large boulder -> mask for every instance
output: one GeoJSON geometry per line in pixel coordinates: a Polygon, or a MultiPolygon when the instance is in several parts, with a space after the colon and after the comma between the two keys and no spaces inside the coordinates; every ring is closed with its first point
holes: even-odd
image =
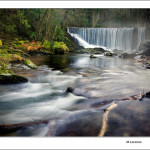
{"type": "Polygon", "coordinates": [[[138,55],[143,55],[150,56],[150,40],[146,40],[148,41],[143,41],[140,45],[137,52],[138,55]]]}
{"type": "Polygon", "coordinates": [[[13,72],[10,70],[6,68],[0,68],[0,84],[11,84],[24,83],[29,81],[24,77],[17,75],[13,72]]]}
{"type": "Polygon", "coordinates": [[[17,75],[0,75],[0,84],[11,84],[24,83],[29,81],[25,78],[21,76],[17,75]]]}

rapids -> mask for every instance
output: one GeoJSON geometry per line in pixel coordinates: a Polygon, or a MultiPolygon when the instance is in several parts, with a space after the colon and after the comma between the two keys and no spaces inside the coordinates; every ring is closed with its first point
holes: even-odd
{"type": "MultiPolygon", "coordinates": [[[[124,59],[116,57],[108,57],[101,55],[97,55],[97,59],[90,59],[88,54],[53,56],[48,57],[46,56],[33,57],[31,60],[36,64],[40,65],[37,70],[25,70],[27,69],[17,70],[14,66],[14,70],[28,78],[29,82],[24,84],[10,85],[0,85],[0,125],[7,124],[15,124],[41,121],[48,120],[51,122],[47,124],[42,124],[34,126],[25,127],[17,130],[12,133],[8,133],[5,135],[12,136],[45,136],[49,133],[50,127],[57,122],[57,126],[60,125],[64,127],[70,119],[65,120],[65,118],[76,115],[81,114],[85,116],[88,118],[87,114],[92,115],[91,113],[96,114],[97,121],[99,121],[96,127],[92,126],[96,131],[90,135],[92,135],[99,132],[99,126],[100,120],[99,116],[101,111],[97,111],[97,109],[93,108],[96,104],[103,100],[111,101],[111,100],[123,98],[143,92],[149,91],[150,79],[149,75],[150,71],[143,68],[133,59],[124,59]],[[69,87],[73,87],[78,88],[80,92],[84,91],[83,95],[79,96],[75,95],[71,93],[66,93],[65,91],[69,87]]],[[[54,131],[51,135],[56,136],[59,131],[54,131]]],[[[88,134],[85,130],[85,135],[89,135],[88,134]]]]}

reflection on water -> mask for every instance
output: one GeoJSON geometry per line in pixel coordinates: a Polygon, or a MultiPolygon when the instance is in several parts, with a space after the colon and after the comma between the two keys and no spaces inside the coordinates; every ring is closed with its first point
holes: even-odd
{"type": "MultiPolygon", "coordinates": [[[[0,124],[13,124],[29,122],[33,122],[43,120],[63,119],[73,114],[90,108],[90,105],[96,103],[100,100],[109,100],[122,98],[137,94],[144,91],[145,92],[149,90],[150,81],[149,70],[145,70],[137,64],[134,59],[123,59],[116,57],[106,57],[102,55],[97,55],[97,58],[90,59],[89,55],[83,54],[85,55],[71,55],[43,57],[33,57],[32,61],[38,65],[41,65],[37,71],[30,70],[26,71],[26,70],[17,71],[21,74],[28,77],[30,83],[16,85],[12,85],[0,86],[0,124]],[[84,96],[76,96],[70,93],[68,94],[64,92],[69,87],[74,87],[84,96]],[[89,99],[84,98],[88,97],[89,99]]],[[[26,134],[23,132],[30,133],[26,135],[35,135],[44,136],[50,125],[46,126],[42,126],[35,128],[38,130],[30,129],[21,132],[17,131],[19,135],[26,134]]]]}

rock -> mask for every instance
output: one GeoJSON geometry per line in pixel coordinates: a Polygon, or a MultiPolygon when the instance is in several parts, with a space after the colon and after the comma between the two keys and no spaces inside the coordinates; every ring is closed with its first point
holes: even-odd
{"type": "Polygon", "coordinates": [[[88,98],[92,97],[91,96],[90,92],[82,89],[70,87],[68,87],[66,91],[66,92],[71,93],[77,96],[82,96],[88,98]]]}
{"type": "Polygon", "coordinates": [[[29,81],[25,78],[18,75],[0,75],[0,84],[10,84],[23,83],[27,82],[29,81]]]}
{"type": "Polygon", "coordinates": [[[0,84],[10,84],[23,83],[27,82],[29,81],[25,78],[21,76],[17,75],[0,75],[0,84]]]}
{"type": "Polygon", "coordinates": [[[150,101],[148,100],[145,100],[141,101],[130,101],[118,102],[118,107],[112,110],[111,111],[109,114],[109,118],[107,128],[107,130],[104,136],[129,136],[127,137],[135,136],[139,137],[140,136],[149,136],[150,134],[149,126],[150,122],[149,117],[149,113],[150,101]]]}
{"type": "Polygon", "coordinates": [[[76,53],[80,53],[80,54],[84,53],[93,54],[102,54],[107,51],[102,48],[86,48],[84,49],[76,50],[76,53]]]}
{"type": "Polygon", "coordinates": [[[150,64],[146,64],[146,69],[150,69],[150,64]]]}
{"type": "Polygon", "coordinates": [[[74,93],[72,92],[76,89],[72,87],[68,87],[66,90],[66,92],[70,93],[74,93]]]}
{"type": "Polygon", "coordinates": [[[96,136],[98,135],[102,125],[103,115],[103,110],[95,111],[91,110],[88,110],[84,111],[80,111],[76,113],[74,113],[68,117],[63,120],[57,121],[55,126],[51,134],[51,136],[85,136],[96,136]]]}
{"type": "Polygon", "coordinates": [[[150,56],[150,40],[145,41],[141,42],[141,43],[137,51],[138,56],[139,55],[143,55],[150,56]]]}
{"type": "Polygon", "coordinates": [[[123,51],[122,50],[114,49],[113,52],[117,54],[121,54],[123,51]]]}
{"type": "Polygon", "coordinates": [[[37,66],[32,62],[28,59],[25,59],[23,62],[23,63],[32,69],[37,69],[37,66]]]}
{"type": "Polygon", "coordinates": [[[106,50],[102,48],[93,48],[94,50],[98,52],[98,51],[103,53],[107,51],[106,50]]]}
{"type": "Polygon", "coordinates": [[[96,56],[92,55],[90,55],[90,58],[98,58],[96,56]]]}
{"type": "Polygon", "coordinates": [[[6,68],[0,68],[0,84],[11,84],[22,83],[27,82],[29,81],[25,78],[21,76],[17,75],[12,71],[6,68]]]}
{"type": "Polygon", "coordinates": [[[105,52],[104,55],[107,56],[114,56],[114,53],[110,52],[105,52]]]}
{"type": "Polygon", "coordinates": [[[135,53],[125,53],[127,52],[120,54],[119,53],[118,57],[129,58],[134,58],[136,56],[135,53]]]}

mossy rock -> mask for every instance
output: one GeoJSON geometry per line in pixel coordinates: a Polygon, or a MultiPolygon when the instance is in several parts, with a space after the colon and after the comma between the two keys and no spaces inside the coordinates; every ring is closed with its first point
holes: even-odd
{"type": "Polygon", "coordinates": [[[9,84],[24,83],[29,81],[25,78],[15,74],[14,72],[6,68],[0,68],[0,84],[9,84]]]}
{"type": "Polygon", "coordinates": [[[96,56],[92,55],[90,55],[90,58],[98,58],[96,56]]]}
{"type": "Polygon", "coordinates": [[[23,62],[23,63],[32,69],[37,69],[37,67],[33,62],[28,59],[25,59],[23,62]]]}
{"type": "Polygon", "coordinates": [[[114,53],[110,52],[105,52],[104,55],[107,56],[114,56],[114,53]]]}
{"type": "Polygon", "coordinates": [[[24,83],[29,81],[25,78],[21,76],[13,74],[14,75],[9,74],[11,75],[1,75],[0,73],[0,84],[11,84],[24,83]]]}

